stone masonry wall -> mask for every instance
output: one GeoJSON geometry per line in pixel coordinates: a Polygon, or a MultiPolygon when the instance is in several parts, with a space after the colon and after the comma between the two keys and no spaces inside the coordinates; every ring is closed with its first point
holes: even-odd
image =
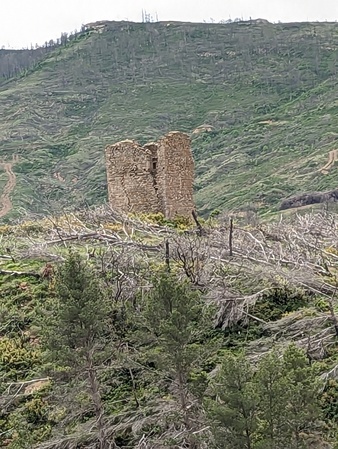
{"type": "Polygon", "coordinates": [[[151,164],[152,162],[152,154],[151,150],[140,147],[136,142],[130,140],[126,140],[106,147],[106,162],[109,202],[113,208],[127,212],[148,212],[153,213],[157,212],[161,209],[158,197],[154,188],[154,175],[151,164]]]}
{"type": "Polygon", "coordinates": [[[194,163],[191,150],[190,139],[187,134],[179,132],[171,132],[158,141],[158,161],[159,168],[157,173],[160,195],[162,199],[164,217],[171,219],[177,215],[191,218],[192,211],[195,207],[193,197],[194,167],[194,163]]]}
{"type": "Polygon", "coordinates": [[[157,142],[149,143],[142,147],[136,141],[126,140],[106,147],[106,163],[109,201],[112,207],[127,212],[141,213],[146,212],[151,213],[162,212],[166,218],[172,219],[177,215],[190,217],[195,207],[193,197],[194,163],[190,146],[190,140],[187,134],[179,132],[171,132],[157,142]]]}

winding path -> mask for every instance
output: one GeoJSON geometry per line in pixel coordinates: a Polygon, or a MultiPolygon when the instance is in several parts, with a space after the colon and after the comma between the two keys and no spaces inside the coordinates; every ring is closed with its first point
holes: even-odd
{"type": "Polygon", "coordinates": [[[0,197],[0,218],[4,217],[12,208],[12,204],[10,199],[10,195],[16,185],[16,175],[12,170],[13,164],[17,161],[14,157],[12,162],[0,162],[0,166],[6,173],[8,177],[8,180],[0,197]]]}

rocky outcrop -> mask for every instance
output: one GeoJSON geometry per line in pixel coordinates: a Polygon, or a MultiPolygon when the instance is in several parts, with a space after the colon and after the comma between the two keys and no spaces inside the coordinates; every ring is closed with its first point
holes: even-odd
{"type": "Polygon", "coordinates": [[[338,202],[338,189],[333,190],[324,192],[314,192],[301,194],[290,197],[283,200],[280,206],[280,210],[284,210],[287,209],[300,207],[308,205],[323,203],[330,202],[338,202]]]}

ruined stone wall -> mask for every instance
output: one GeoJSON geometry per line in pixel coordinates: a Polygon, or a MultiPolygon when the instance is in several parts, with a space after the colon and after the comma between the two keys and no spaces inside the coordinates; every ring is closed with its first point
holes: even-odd
{"type": "Polygon", "coordinates": [[[191,217],[192,210],[195,208],[193,198],[194,164],[188,135],[180,132],[172,132],[164,136],[158,143],[152,142],[142,147],[135,141],[127,140],[106,147],[106,161],[109,201],[112,207],[127,212],[146,212],[151,213],[162,212],[166,218],[172,219],[177,215],[191,217]]]}
{"type": "Polygon", "coordinates": [[[136,142],[130,140],[126,140],[106,147],[106,162],[108,189],[108,196],[109,202],[113,208],[127,212],[147,212],[154,213],[160,210],[159,200],[154,187],[155,177],[152,168],[152,150],[140,147],[136,142]]]}
{"type": "Polygon", "coordinates": [[[159,187],[160,196],[162,196],[163,212],[166,217],[170,219],[178,215],[191,218],[192,211],[195,207],[193,197],[194,167],[194,163],[191,150],[190,138],[187,134],[179,132],[171,132],[158,141],[158,167],[157,176],[159,187]]]}

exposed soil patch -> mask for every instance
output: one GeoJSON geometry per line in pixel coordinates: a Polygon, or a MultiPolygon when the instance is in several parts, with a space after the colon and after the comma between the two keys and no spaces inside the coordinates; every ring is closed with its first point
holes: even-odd
{"type": "Polygon", "coordinates": [[[336,149],[334,150],[332,150],[329,152],[328,161],[319,171],[323,173],[323,174],[327,174],[328,172],[333,166],[336,161],[338,161],[338,150],[336,149]]]}
{"type": "Polygon", "coordinates": [[[4,217],[12,208],[12,204],[10,198],[11,193],[16,185],[16,176],[12,169],[13,166],[18,160],[17,156],[14,156],[12,162],[0,162],[0,166],[6,173],[8,177],[8,180],[0,197],[0,218],[4,217]]]}

